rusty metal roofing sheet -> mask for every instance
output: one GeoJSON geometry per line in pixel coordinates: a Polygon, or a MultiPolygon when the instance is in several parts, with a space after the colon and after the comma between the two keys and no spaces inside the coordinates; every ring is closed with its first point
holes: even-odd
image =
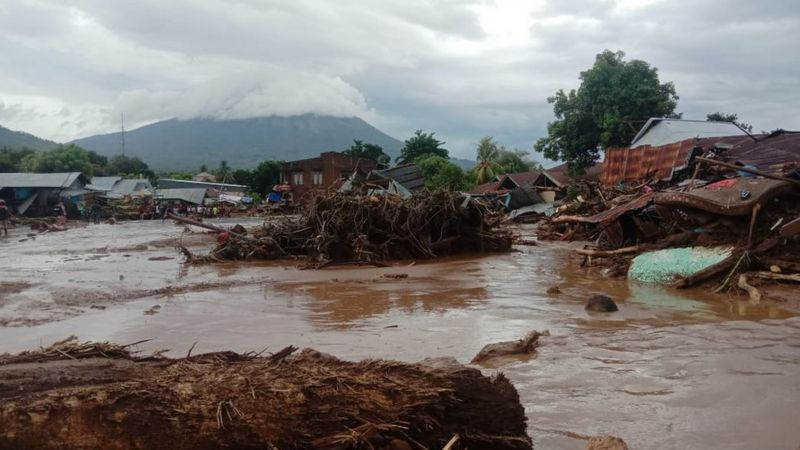
{"type": "Polygon", "coordinates": [[[674,173],[687,167],[694,148],[707,149],[721,143],[737,146],[747,142],[753,142],[749,136],[728,136],[699,139],[690,139],[662,146],[652,146],[646,145],[633,148],[622,147],[606,149],[601,182],[604,186],[611,186],[623,181],[635,181],[647,178],[654,178],[658,180],[671,180],[674,173]]]}
{"type": "Polygon", "coordinates": [[[642,195],[634,200],[607,210],[592,216],[571,216],[567,215],[558,217],[553,220],[554,223],[569,222],[577,222],[593,224],[601,223],[606,224],[613,222],[626,213],[642,209],[649,205],[654,198],[655,194],[653,191],[642,195]]]}

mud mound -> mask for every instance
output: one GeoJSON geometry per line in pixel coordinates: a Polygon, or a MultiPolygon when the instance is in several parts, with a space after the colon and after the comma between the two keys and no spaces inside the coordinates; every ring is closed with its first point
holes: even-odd
{"type": "Polygon", "coordinates": [[[308,349],[295,356],[293,346],[268,357],[227,352],[173,359],[137,360],[128,353],[116,352],[109,358],[94,356],[91,344],[82,344],[80,353],[66,351],[62,342],[58,347],[68,355],[56,360],[52,352],[45,349],[37,360],[35,353],[0,358],[0,423],[0,448],[29,449],[118,449],[141,448],[200,449],[236,448],[241,449],[378,449],[405,443],[411,448],[441,448],[458,433],[458,448],[483,449],[531,449],[531,440],[525,433],[526,419],[515,388],[501,375],[491,380],[477,370],[459,366],[436,367],[379,360],[350,363],[308,349]]]}

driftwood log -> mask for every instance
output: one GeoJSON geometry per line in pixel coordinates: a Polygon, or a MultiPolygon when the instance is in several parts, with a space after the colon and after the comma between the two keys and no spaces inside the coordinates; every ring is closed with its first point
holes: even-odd
{"type": "Polygon", "coordinates": [[[77,344],[73,339],[34,353],[0,357],[0,449],[234,449],[387,449],[391,448],[440,449],[449,444],[451,449],[529,449],[533,447],[526,433],[526,418],[515,387],[501,375],[490,379],[477,370],[459,365],[422,365],[379,360],[347,362],[308,349],[295,355],[293,346],[269,356],[225,352],[170,359],[154,357],[144,360],[128,353],[125,347],[102,344],[77,344]]]}

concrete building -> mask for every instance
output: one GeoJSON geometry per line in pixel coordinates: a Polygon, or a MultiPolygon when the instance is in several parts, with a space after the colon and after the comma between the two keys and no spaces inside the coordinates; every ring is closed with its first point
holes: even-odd
{"type": "Polygon", "coordinates": [[[302,201],[306,199],[315,191],[320,191],[331,188],[339,188],[338,184],[342,183],[357,171],[365,175],[377,166],[372,160],[354,158],[338,152],[324,152],[319,157],[287,162],[281,166],[281,184],[288,185],[295,201],[302,201]]]}

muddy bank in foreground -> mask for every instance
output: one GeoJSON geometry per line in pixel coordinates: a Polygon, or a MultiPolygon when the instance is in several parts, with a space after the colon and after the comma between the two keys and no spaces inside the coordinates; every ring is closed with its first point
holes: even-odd
{"type": "Polygon", "coordinates": [[[526,419],[516,390],[503,375],[491,379],[450,359],[414,364],[378,360],[350,363],[307,349],[295,356],[293,346],[269,356],[220,352],[170,360],[159,357],[136,358],[123,347],[106,344],[81,344],[67,339],[39,352],[0,357],[0,423],[0,448],[27,449],[81,448],[86,450],[144,448],[196,449],[251,448],[339,449],[364,448],[395,450],[418,448],[441,448],[453,440],[452,449],[533,449],[526,431],[526,419]]]}

